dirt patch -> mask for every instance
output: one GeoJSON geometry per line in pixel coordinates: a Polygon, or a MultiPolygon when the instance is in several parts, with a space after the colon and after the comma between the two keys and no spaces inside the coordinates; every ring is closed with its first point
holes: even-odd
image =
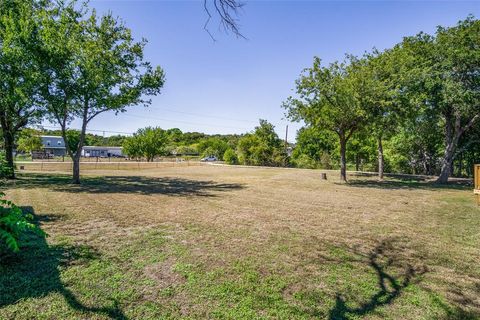
{"type": "Polygon", "coordinates": [[[156,281],[158,289],[164,289],[177,286],[182,284],[185,282],[185,278],[174,270],[176,261],[175,259],[170,257],[167,260],[147,266],[144,271],[146,276],[150,279],[156,281]]]}

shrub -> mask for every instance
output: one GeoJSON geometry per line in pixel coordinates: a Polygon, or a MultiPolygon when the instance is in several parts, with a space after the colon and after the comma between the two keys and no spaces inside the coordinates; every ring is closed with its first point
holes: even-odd
{"type": "Polygon", "coordinates": [[[43,237],[46,235],[39,227],[32,222],[33,218],[32,214],[25,213],[18,207],[10,201],[3,199],[4,194],[0,192],[0,245],[3,244],[10,250],[14,252],[18,252],[20,248],[19,245],[19,240],[22,235],[23,234],[30,231],[35,233],[43,237]]]}
{"type": "Polygon", "coordinates": [[[214,156],[216,157],[220,160],[224,160],[223,156],[225,152],[228,148],[229,147],[227,142],[219,138],[215,137],[210,137],[212,138],[205,139],[199,142],[198,146],[197,146],[199,153],[203,156],[201,157],[214,156]]]}
{"type": "Polygon", "coordinates": [[[326,169],[329,170],[333,168],[332,161],[330,154],[326,152],[323,152],[320,157],[320,165],[322,169],[326,169]]]}
{"type": "Polygon", "coordinates": [[[312,169],[316,169],[318,166],[317,162],[313,159],[309,157],[309,156],[305,154],[301,154],[294,159],[294,165],[299,168],[312,169]]]}
{"type": "Polygon", "coordinates": [[[223,156],[224,161],[228,164],[233,165],[238,164],[238,159],[237,155],[233,149],[230,148],[226,150],[223,156]]]}

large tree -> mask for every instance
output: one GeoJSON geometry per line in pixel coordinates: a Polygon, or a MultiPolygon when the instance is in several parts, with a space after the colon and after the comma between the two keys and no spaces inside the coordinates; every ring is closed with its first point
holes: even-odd
{"type": "Polygon", "coordinates": [[[308,125],[323,130],[330,130],[338,136],[340,147],[340,177],[342,181],[346,181],[346,150],[347,142],[352,136],[364,123],[367,116],[362,93],[367,87],[367,83],[356,78],[359,73],[357,71],[361,64],[359,60],[353,57],[349,57],[343,62],[335,62],[323,67],[320,59],[315,56],[313,66],[305,70],[296,83],[296,97],[289,97],[284,104],[289,118],[296,121],[302,120],[308,125]]]}
{"type": "Polygon", "coordinates": [[[459,22],[456,26],[449,28],[438,27],[434,37],[423,33],[413,37],[406,38],[401,46],[414,57],[414,63],[410,65],[411,72],[416,76],[416,81],[412,83],[413,89],[423,100],[426,107],[441,115],[443,121],[445,146],[440,175],[437,181],[441,183],[446,183],[452,170],[452,166],[460,140],[465,133],[480,120],[480,21],[471,17],[459,22]]]}
{"type": "MultiPolygon", "coordinates": [[[[0,0],[0,123],[2,131],[6,159],[9,166],[13,168],[13,155],[15,136],[21,129],[41,116],[41,104],[38,98],[38,90],[40,82],[39,71],[39,46],[38,31],[39,27],[38,18],[39,12],[48,11],[48,1],[12,0],[0,0]]],[[[14,178],[14,173],[12,169],[9,178],[14,178]]]]}
{"type": "Polygon", "coordinates": [[[381,52],[375,50],[371,53],[365,54],[364,59],[365,63],[358,71],[361,75],[356,78],[368,83],[362,94],[364,96],[363,100],[367,102],[366,107],[368,114],[368,119],[367,123],[368,131],[373,135],[377,142],[378,173],[378,177],[381,181],[384,176],[385,163],[384,154],[383,140],[390,138],[404,121],[414,116],[410,95],[404,90],[405,84],[409,82],[408,74],[404,70],[408,60],[413,58],[406,54],[400,47],[396,46],[395,48],[381,52]]]}
{"type": "Polygon", "coordinates": [[[131,158],[140,158],[144,157],[149,162],[153,161],[155,157],[167,154],[167,144],[169,140],[168,132],[158,127],[147,127],[138,130],[133,136],[125,139],[123,145],[123,153],[127,155],[131,158]]]}
{"type": "Polygon", "coordinates": [[[273,166],[281,166],[285,164],[287,156],[281,140],[276,133],[273,125],[265,120],[260,119],[260,123],[253,132],[245,135],[239,139],[237,147],[238,159],[241,164],[250,165],[273,166]]]}
{"type": "Polygon", "coordinates": [[[75,150],[67,150],[73,162],[73,183],[80,183],[80,157],[85,140],[87,124],[99,114],[111,111],[116,113],[125,111],[127,106],[142,105],[150,105],[150,100],[144,97],[158,94],[164,83],[164,73],[160,67],[155,68],[145,61],[143,53],[146,40],[135,42],[132,37],[131,32],[124,24],[110,14],[98,17],[95,11],[87,12],[85,7],[77,8],[73,3],[60,8],[59,19],[53,19],[47,15],[43,22],[42,39],[47,53],[43,70],[46,85],[41,92],[48,104],[48,118],[60,126],[65,143],[69,145],[67,130],[73,120],[77,119],[81,122],[80,137],[75,150]]]}

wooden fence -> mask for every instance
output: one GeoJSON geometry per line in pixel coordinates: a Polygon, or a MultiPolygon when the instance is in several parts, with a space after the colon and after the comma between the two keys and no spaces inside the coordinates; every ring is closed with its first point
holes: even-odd
{"type": "Polygon", "coordinates": [[[477,203],[479,206],[480,204],[480,164],[476,164],[474,167],[474,193],[476,197],[477,203]]]}
{"type": "MultiPolygon", "coordinates": [[[[116,162],[81,162],[80,164],[81,170],[136,170],[149,169],[173,167],[180,167],[197,166],[205,164],[198,161],[186,161],[176,162],[172,161],[156,162],[149,162],[120,161],[116,162]]],[[[25,170],[28,171],[55,171],[70,172],[72,169],[72,162],[56,162],[46,161],[44,162],[36,161],[34,162],[17,162],[16,167],[21,171],[25,170]]]]}

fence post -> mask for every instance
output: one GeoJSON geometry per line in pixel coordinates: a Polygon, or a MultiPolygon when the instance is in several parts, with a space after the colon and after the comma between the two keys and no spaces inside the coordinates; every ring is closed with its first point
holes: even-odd
{"type": "Polygon", "coordinates": [[[480,164],[475,164],[474,167],[474,193],[476,197],[477,206],[478,205],[480,205],[480,164]]]}

